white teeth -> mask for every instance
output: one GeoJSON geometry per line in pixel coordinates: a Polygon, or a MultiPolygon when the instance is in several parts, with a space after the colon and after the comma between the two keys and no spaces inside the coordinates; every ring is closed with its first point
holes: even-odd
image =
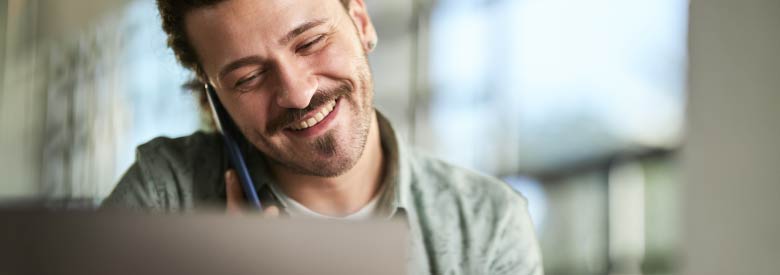
{"type": "Polygon", "coordinates": [[[314,117],[310,118],[307,120],[307,124],[311,126],[314,126],[318,121],[314,118],[312,118],[314,117]]]}
{"type": "Polygon", "coordinates": [[[312,127],[316,125],[332,112],[336,105],[336,101],[334,100],[324,106],[313,116],[299,123],[291,128],[294,130],[301,130],[306,129],[312,127]]]}

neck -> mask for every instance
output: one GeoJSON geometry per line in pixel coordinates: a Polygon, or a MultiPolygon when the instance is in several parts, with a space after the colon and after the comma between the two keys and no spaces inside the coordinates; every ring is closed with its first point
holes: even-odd
{"type": "Polygon", "coordinates": [[[296,174],[282,167],[272,167],[278,183],[286,195],[312,210],[320,214],[339,217],[348,215],[356,212],[369,203],[379,190],[383,175],[384,161],[378,124],[376,115],[374,112],[365,147],[362,154],[355,165],[348,171],[340,176],[329,178],[296,174]]]}

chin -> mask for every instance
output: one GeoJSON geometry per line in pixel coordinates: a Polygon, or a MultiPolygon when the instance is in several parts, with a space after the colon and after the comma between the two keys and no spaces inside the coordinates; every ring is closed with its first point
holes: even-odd
{"type": "Polygon", "coordinates": [[[320,177],[336,177],[344,174],[353,168],[357,162],[357,158],[352,158],[345,156],[334,156],[328,157],[318,156],[312,159],[309,159],[304,162],[277,162],[277,164],[296,174],[320,177]]]}
{"type": "Polygon", "coordinates": [[[353,168],[356,162],[355,160],[351,160],[343,158],[339,158],[334,160],[330,160],[326,162],[319,163],[319,165],[314,165],[313,169],[309,169],[308,173],[303,173],[312,176],[323,177],[327,177],[329,178],[341,176],[353,168]]]}
{"type": "Polygon", "coordinates": [[[352,138],[337,135],[338,132],[331,132],[320,137],[313,141],[306,144],[299,144],[295,146],[281,146],[277,147],[271,146],[270,150],[262,150],[268,160],[272,162],[276,166],[297,174],[321,177],[336,177],[342,175],[350,170],[355,166],[362,154],[365,144],[365,137],[362,137],[362,133],[352,133],[352,138]]]}

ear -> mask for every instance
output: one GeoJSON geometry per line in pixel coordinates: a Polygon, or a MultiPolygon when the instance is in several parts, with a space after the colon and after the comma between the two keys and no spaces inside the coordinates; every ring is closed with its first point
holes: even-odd
{"type": "Polygon", "coordinates": [[[362,46],[367,53],[372,51],[377,43],[378,39],[377,34],[367,10],[364,0],[350,0],[348,7],[348,13],[357,29],[360,41],[362,46]]]}

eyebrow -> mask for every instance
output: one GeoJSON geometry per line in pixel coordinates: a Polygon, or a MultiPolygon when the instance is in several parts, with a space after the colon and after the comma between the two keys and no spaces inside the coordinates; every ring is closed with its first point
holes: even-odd
{"type": "Polygon", "coordinates": [[[280,45],[284,45],[289,43],[293,39],[303,33],[310,29],[326,23],[326,19],[318,19],[309,21],[300,25],[291,31],[283,38],[279,42],[280,45]]]}
{"type": "MultiPolygon", "coordinates": [[[[238,59],[226,65],[220,70],[219,75],[219,79],[222,79],[226,75],[236,69],[249,65],[257,64],[261,64],[265,61],[262,57],[255,55],[249,56],[238,59]]],[[[310,21],[306,22],[300,25],[286,34],[279,42],[280,45],[284,45],[287,44],[296,37],[300,35],[308,30],[328,22],[324,19],[317,19],[310,21]]]]}

